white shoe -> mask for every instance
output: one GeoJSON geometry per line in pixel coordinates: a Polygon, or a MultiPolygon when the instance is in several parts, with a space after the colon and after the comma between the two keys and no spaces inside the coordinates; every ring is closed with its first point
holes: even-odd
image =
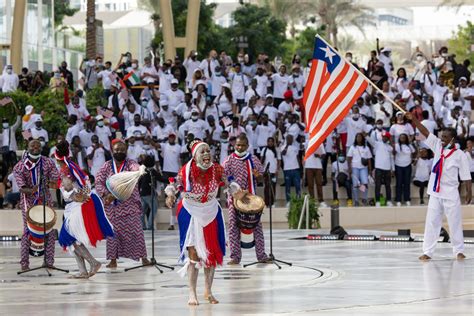
{"type": "Polygon", "coordinates": [[[387,201],[386,205],[388,206],[386,207],[392,207],[393,205],[394,204],[390,201],[387,201]]]}
{"type": "Polygon", "coordinates": [[[328,206],[324,201],[319,203],[319,207],[327,208],[328,206]]]}
{"type": "Polygon", "coordinates": [[[375,206],[378,208],[382,206],[381,205],[380,202],[376,202],[375,206]]]}
{"type": "Polygon", "coordinates": [[[407,207],[410,207],[411,205],[410,201],[407,201],[406,204],[407,207]]]}
{"type": "Polygon", "coordinates": [[[400,207],[401,206],[401,202],[396,202],[397,207],[400,207]]]}

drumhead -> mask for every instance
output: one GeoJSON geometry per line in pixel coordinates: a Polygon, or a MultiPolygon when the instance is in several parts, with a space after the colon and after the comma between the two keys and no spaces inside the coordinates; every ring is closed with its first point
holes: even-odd
{"type": "MultiPolygon", "coordinates": [[[[28,210],[28,219],[31,219],[33,222],[38,223],[43,223],[43,206],[41,205],[35,205],[28,210]]],[[[46,205],[45,210],[46,224],[50,223],[55,220],[55,211],[51,208],[47,206],[46,205]]]]}
{"type": "Polygon", "coordinates": [[[238,199],[234,201],[234,206],[240,211],[244,213],[259,213],[263,211],[265,204],[264,200],[259,196],[255,195],[248,194],[246,197],[249,199],[248,203],[244,203],[242,200],[238,199]]]}

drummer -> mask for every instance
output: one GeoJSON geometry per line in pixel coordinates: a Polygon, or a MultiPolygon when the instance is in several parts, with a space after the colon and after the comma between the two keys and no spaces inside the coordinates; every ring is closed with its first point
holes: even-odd
{"type": "MultiPolygon", "coordinates": [[[[27,227],[27,212],[33,205],[42,205],[43,191],[41,182],[47,184],[48,188],[44,188],[45,204],[52,207],[52,201],[49,189],[55,187],[58,179],[58,171],[52,159],[41,155],[42,146],[39,140],[33,139],[29,141],[27,152],[19,162],[15,166],[13,172],[21,194],[20,205],[22,211],[23,225],[23,234],[21,240],[21,258],[20,262],[22,271],[29,270],[29,255],[31,244],[27,227]],[[41,181],[43,176],[46,181],[41,181]]],[[[55,251],[55,233],[51,232],[46,235],[45,241],[46,245],[44,253],[46,257],[46,263],[48,267],[53,267],[55,251]]]]}
{"type": "MultiPolygon", "coordinates": [[[[248,190],[249,193],[256,194],[256,179],[263,178],[264,167],[260,163],[259,159],[247,151],[249,145],[248,140],[244,133],[236,138],[235,152],[227,157],[223,164],[225,175],[229,182],[236,182],[242,190],[248,190]]],[[[241,234],[240,229],[237,224],[237,218],[234,206],[234,200],[232,195],[228,195],[229,226],[228,226],[230,245],[231,259],[227,264],[234,265],[240,264],[242,255],[241,250],[241,234]]],[[[260,221],[253,231],[255,243],[255,249],[258,262],[268,262],[269,259],[265,251],[264,237],[261,223],[260,221]]]]}

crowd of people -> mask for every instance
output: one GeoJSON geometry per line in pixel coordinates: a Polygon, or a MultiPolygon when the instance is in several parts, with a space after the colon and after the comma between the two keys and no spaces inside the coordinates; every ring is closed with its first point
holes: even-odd
{"type": "MultiPolygon", "coordinates": [[[[32,74],[25,67],[18,76],[10,65],[6,66],[0,80],[1,92],[10,92],[19,89],[32,94],[47,88],[63,95],[68,127],[66,135],[51,136],[43,127],[44,114],[35,112],[36,105],[27,105],[24,113],[18,112],[16,121],[3,120],[0,142],[3,157],[1,203],[15,206],[19,200],[19,190],[11,173],[15,160],[20,129],[25,137],[41,140],[43,155],[52,156],[57,142],[65,140],[70,144],[73,161],[89,173],[92,183],[103,164],[112,158],[111,140],[123,138],[127,144],[127,158],[155,169],[158,183],[167,183],[191,157],[186,145],[194,139],[200,139],[210,145],[213,160],[221,164],[234,152],[237,138],[244,133],[248,139],[250,151],[270,174],[263,180],[266,205],[274,204],[276,185],[285,185],[285,200],[289,203],[293,188],[296,195],[301,195],[303,186],[307,186],[309,194],[323,208],[330,197],[323,196],[323,186],[332,185],[333,203],[338,203],[344,187],[348,206],[374,205],[410,205],[412,184],[419,188],[419,202],[423,204],[433,162],[433,153],[425,143],[425,138],[407,117],[395,108],[389,98],[418,119],[434,135],[444,127],[453,127],[457,133],[456,142],[465,152],[470,162],[470,171],[474,174],[474,125],[471,119],[474,91],[469,61],[458,63],[446,47],[441,47],[436,55],[427,56],[417,48],[411,60],[410,70],[394,67],[390,47],[380,47],[377,40],[377,49],[372,51],[368,65],[357,64],[351,53],[347,52],[344,56],[384,92],[369,88],[358,100],[347,116],[308,160],[303,160],[307,139],[304,116],[303,93],[311,69],[311,60],[305,62],[296,54],[289,65],[282,64],[279,57],[273,63],[264,52],[253,58],[241,51],[235,59],[223,52],[212,50],[201,60],[194,50],[185,59],[163,60],[155,56],[145,57],[142,64],[129,53],[124,53],[116,65],[100,56],[81,64],[82,77],[75,78],[65,62],[53,71],[49,84],[45,83],[41,73],[32,74]],[[87,92],[101,84],[105,103],[93,115],[87,106],[87,92]],[[375,185],[374,196],[369,196],[369,185],[375,185]]],[[[141,181],[139,185],[143,210],[143,228],[151,228],[149,217],[151,189],[148,181],[141,181]]],[[[170,230],[174,224],[174,216],[170,217],[170,230]]]]}

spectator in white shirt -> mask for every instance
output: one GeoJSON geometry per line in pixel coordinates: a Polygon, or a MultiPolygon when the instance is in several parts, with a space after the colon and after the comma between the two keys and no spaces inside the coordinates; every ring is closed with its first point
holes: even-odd
{"type": "Polygon", "coordinates": [[[341,152],[331,166],[331,176],[333,184],[333,198],[335,203],[339,204],[338,188],[345,187],[347,195],[348,200],[347,201],[347,206],[351,207],[353,206],[352,195],[352,186],[351,179],[349,173],[348,163],[344,154],[341,152]]]}
{"type": "Polygon", "coordinates": [[[281,155],[283,163],[283,170],[285,182],[285,195],[288,208],[289,207],[291,187],[294,186],[296,191],[296,194],[299,198],[301,194],[301,174],[300,169],[299,156],[300,146],[294,142],[292,135],[286,135],[286,141],[281,147],[281,155]]]}
{"type": "Polygon", "coordinates": [[[418,153],[418,157],[415,168],[415,174],[413,184],[419,188],[420,204],[424,206],[424,191],[428,184],[432,168],[433,160],[431,151],[427,148],[420,148],[418,153]]]}
{"type": "Polygon", "coordinates": [[[257,83],[256,90],[257,94],[262,98],[266,95],[268,94],[268,88],[271,87],[271,83],[269,79],[267,74],[265,73],[265,69],[261,67],[258,67],[256,76],[253,78],[255,79],[257,83]]]}
{"type": "Polygon", "coordinates": [[[374,163],[375,171],[374,175],[375,185],[375,198],[377,207],[381,206],[380,200],[382,183],[385,185],[387,206],[392,206],[391,183],[391,179],[394,169],[393,148],[391,144],[391,136],[389,132],[383,131],[382,136],[375,139],[371,137],[365,137],[374,150],[374,163]]]}
{"type": "Polygon", "coordinates": [[[207,59],[202,60],[200,65],[199,67],[204,73],[205,78],[209,79],[217,66],[219,66],[219,62],[217,59],[217,53],[215,50],[211,50],[207,59]]]}
{"type": "Polygon", "coordinates": [[[292,75],[289,79],[289,85],[291,89],[294,100],[297,102],[301,101],[303,97],[303,88],[305,85],[305,81],[304,77],[301,72],[300,65],[295,63],[292,67],[292,75]]]}
{"type": "Polygon", "coordinates": [[[183,65],[186,69],[187,76],[186,79],[186,87],[189,91],[193,89],[192,82],[192,77],[195,70],[199,67],[200,63],[201,62],[197,60],[197,56],[198,54],[195,50],[191,50],[187,58],[184,60],[183,65]]]}
{"type": "Polygon", "coordinates": [[[354,206],[359,206],[359,191],[361,191],[363,195],[361,203],[366,206],[368,194],[368,177],[372,169],[372,165],[371,161],[372,155],[368,146],[366,145],[364,137],[362,133],[357,133],[354,142],[350,147],[347,154],[349,170],[351,176],[353,188],[353,192],[354,206]]]}
{"type": "Polygon", "coordinates": [[[245,92],[249,84],[248,77],[243,74],[241,70],[241,65],[238,63],[234,65],[234,71],[229,76],[229,80],[231,84],[231,89],[233,97],[236,101],[237,104],[240,111],[245,104],[245,92]]]}
{"type": "Polygon", "coordinates": [[[0,77],[0,82],[1,92],[5,93],[10,92],[16,91],[19,85],[19,79],[18,74],[14,73],[12,65],[7,65],[3,73],[0,77]]]}
{"type": "Polygon", "coordinates": [[[414,138],[414,130],[411,124],[407,122],[401,111],[399,111],[396,115],[396,123],[391,126],[390,131],[394,143],[398,143],[399,137],[402,133],[408,135],[410,143],[414,138]]]}
{"type": "Polygon", "coordinates": [[[356,134],[366,132],[367,127],[366,120],[362,119],[357,106],[354,106],[352,110],[352,114],[345,118],[345,124],[347,128],[347,138],[346,145],[348,149],[353,143],[354,143],[356,134]]]}
{"type": "Polygon", "coordinates": [[[221,66],[217,66],[211,76],[210,81],[210,96],[211,102],[213,102],[215,98],[221,94],[222,90],[222,86],[227,83],[227,80],[222,73],[222,69],[221,66]]]}
{"type": "Polygon", "coordinates": [[[278,108],[280,104],[284,99],[284,94],[288,89],[290,81],[290,77],[286,74],[287,70],[287,69],[285,65],[281,65],[279,68],[279,73],[275,74],[271,76],[273,83],[274,106],[278,108]]]}
{"type": "Polygon", "coordinates": [[[204,139],[206,132],[209,128],[207,122],[199,118],[199,112],[196,111],[198,110],[193,110],[191,116],[191,120],[188,119],[185,123],[181,125],[180,130],[183,134],[179,135],[181,139],[187,138],[187,134],[192,133],[193,134],[195,138],[204,139]]]}
{"type": "MultiPolygon", "coordinates": [[[[322,159],[326,154],[322,143],[313,154],[305,160],[304,164],[309,193],[311,198],[315,199],[315,183],[316,187],[317,195],[320,207],[327,207],[328,205],[324,202],[323,191],[322,159]]],[[[308,146],[308,141],[306,141],[306,149],[308,146]]]]}
{"type": "Polygon", "coordinates": [[[239,118],[237,117],[233,117],[232,120],[232,124],[225,129],[229,132],[229,138],[233,138],[234,137],[236,138],[241,134],[246,132],[244,128],[239,123],[239,118]]]}
{"type": "Polygon", "coordinates": [[[373,109],[375,121],[382,120],[383,127],[387,129],[389,129],[391,124],[390,120],[393,114],[393,107],[391,103],[385,99],[385,98],[382,94],[378,93],[377,96],[377,100],[378,102],[373,105],[373,109]]]}
{"type": "Polygon", "coordinates": [[[97,135],[93,135],[91,138],[92,145],[88,147],[86,152],[90,173],[95,179],[97,173],[107,160],[111,158],[110,151],[106,150],[103,144],[99,141],[99,137],[97,135]]]}
{"type": "Polygon", "coordinates": [[[82,128],[79,133],[79,136],[81,140],[81,144],[83,148],[87,150],[91,145],[92,147],[92,141],[91,139],[94,134],[93,126],[93,122],[92,121],[88,121],[85,126],[85,128],[82,128]]]}
{"type": "Polygon", "coordinates": [[[7,118],[3,118],[2,123],[2,131],[0,134],[0,141],[1,139],[0,145],[2,149],[3,161],[9,166],[13,166],[16,161],[16,150],[18,149],[17,145],[16,136],[16,130],[20,127],[21,123],[21,116],[18,114],[20,113],[18,109],[16,109],[17,115],[15,123],[11,126],[7,118]]]}
{"type": "Polygon", "coordinates": [[[181,163],[180,156],[182,149],[180,145],[176,143],[176,136],[174,133],[170,133],[168,137],[168,141],[159,145],[161,155],[163,163],[162,172],[165,179],[169,179],[171,177],[175,177],[180,169],[181,163]]]}
{"type": "Polygon", "coordinates": [[[111,146],[110,140],[112,136],[112,134],[109,126],[105,125],[104,118],[102,115],[98,115],[94,118],[96,119],[96,124],[94,133],[98,136],[99,140],[100,143],[104,145],[105,150],[111,151],[111,146]]]}
{"type": "Polygon", "coordinates": [[[132,134],[131,136],[127,136],[127,142],[128,146],[127,151],[127,158],[135,161],[138,162],[139,156],[142,151],[142,150],[141,146],[137,145],[135,138],[132,134]]]}
{"type": "Polygon", "coordinates": [[[49,138],[48,133],[45,129],[42,128],[43,122],[43,118],[42,120],[41,116],[39,116],[35,118],[35,128],[32,128],[31,130],[31,134],[33,139],[38,139],[41,137],[43,137],[45,142],[47,143],[49,142],[49,138]]]}
{"type": "Polygon", "coordinates": [[[167,141],[169,135],[174,132],[173,128],[169,125],[167,125],[162,117],[159,117],[156,119],[157,123],[152,132],[152,135],[155,141],[159,143],[163,143],[167,141]]]}
{"type": "Polygon", "coordinates": [[[219,112],[224,116],[231,117],[236,114],[238,112],[237,108],[235,104],[238,101],[236,101],[230,86],[227,82],[226,82],[222,84],[220,93],[214,101],[216,105],[219,112]]]}
{"type": "Polygon", "coordinates": [[[67,133],[65,138],[68,143],[72,144],[72,141],[75,136],[79,136],[80,131],[84,128],[83,127],[81,124],[77,123],[77,117],[74,115],[73,115],[68,118],[68,128],[67,133]]]}
{"type": "Polygon", "coordinates": [[[147,135],[148,137],[149,133],[147,129],[144,125],[141,124],[141,118],[140,114],[135,114],[134,117],[134,125],[129,127],[127,130],[127,137],[134,136],[135,138],[135,144],[140,147],[143,145],[143,140],[147,135]]]}
{"type": "Polygon", "coordinates": [[[183,103],[184,101],[184,92],[178,88],[179,83],[177,79],[172,79],[171,82],[171,89],[168,90],[164,92],[165,97],[166,96],[169,103],[169,106],[171,110],[175,111],[179,104],[183,103]]]}
{"type": "Polygon", "coordinates": [[[415,148],[411,145],[407,134],[403,133],[399,135],[399,139],[395,146],[395,165],[396,187],[396,198],[397,206],[401,206],[402,194],[407,206],[411,205],[410,188],[412,169],[412,157],[415,152],[415,148]]]}
{"type": "Polygon", "coordinates": [[[270,136],[267,140],[267,146],[262,149],[260,156],[260,160],[266,171],[268,171],[268,175],[264,175],[264,198],[266,206],[274,205],[275,199],[276,190],[276,186],[278,174],[279,165],[281,160],[281,154],[279,149],[275,145],[275,138],[270,136]]]}
{"type": "Polygon", "coordinates": [[[255,134],[256,132],[257,144],[259,152],[261,152],[265,146],[268,146],[268,140],[269,138],[274,136],[276,131],[276,127],[273,123],[269,122],[268,116],[264,113],[261,117],[261,121],[260,122],[256,127],[255,134]]]}
{"type": "Polygon", "coordinates": [[[146,82],[151,79],[151,80],[155,81],[159,80],[159,74],[154,65],[152,65],[151,58],[149,57],[145,57],[144,60],[144,64],[141,70],[140,71],[140,76],[141,80],[146,82]]]}
{"type": "Polygon", "coordinates": [[[112,68],[112,64],[110,61],[106,61],[108,62],[105,62],[105,68],[102,70],[98,72],[97,77],[99,79],[102,81],[102,85],[104,90],[104,95],[107,100],[111,94],[110,88],[113,83],[113,82],[110,76],[111,76],[113,72],[111,66],[112,68]]]}

